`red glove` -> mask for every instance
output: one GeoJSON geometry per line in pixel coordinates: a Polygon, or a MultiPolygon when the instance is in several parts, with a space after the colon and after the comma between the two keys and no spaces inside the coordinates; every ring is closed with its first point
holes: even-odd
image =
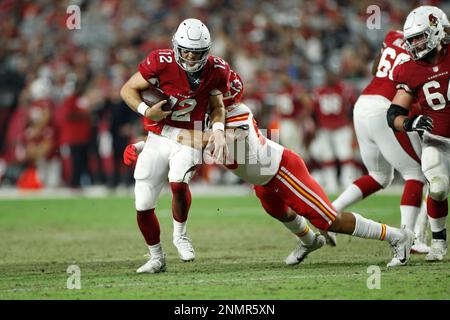
{"type": "Polygon", "coordinates": [[[130,166],[134,164],[137,161],[138,155],[136,147],[132,144],[129,144],[125,149],[123,155],[123,161],[125,165],[130,166]]]}

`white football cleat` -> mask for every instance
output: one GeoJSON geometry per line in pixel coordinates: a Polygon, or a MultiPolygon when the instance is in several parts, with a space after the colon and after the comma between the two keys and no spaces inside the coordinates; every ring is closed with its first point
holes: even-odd
{"type": "Polygon", "coordinates": [[[414,254],[427,254],[430,250],[430,248],[426,243],[422,242],[417,238],[416,239],[412,247],[411,248],[411,253],[414,254]]]}
{"type": "Polygon", "coordinates": [[[446,240],[436,239],[432,239],[430,250],[428,254],[426,255],[425,260],[430,262],[437,261],[442,261],[447,252],[448,245],[446,240]]]}
{"type": "Polygon", "coordinates": [[[139,273],[157,273],[166,271],[165,255],[164,254],[161,256],[155,256],[150,258],[149,261],[139,268],[138,268],[136,272],[139,273]]]}
{"type": "Polygon", "coordinates": [[[391,244],[392,251],[394,256],[391,261],[387,265],[387,267],[394,267],[406,265],[409,259],[410,255],[411,248],[413,244],[415,237],[414,233],[412,231],[402,228],[404,229],[400,229],[403,235],[401,239],[394,241],[391,244]]]}
{"type": "Polygon", "coordinates": [[[180,259],[186,262],[193,261],[195,258],[195,251],[192,245],[191,239],[183,235],[178,237],[174,238],[173,243],[176,248],[177,248],[179,255],[180,259]]]}
{"type": "Polygon", "coordinates": [[[326,244],[327,244],[334,247],[335,246],[337,245],[336,233],[334,232],[329,231],[319,230],[320,234],[324,236],[326,240],[326,244]]]}
{"type": "Polygon", "coordinates": [[[302,241],[299,241],[299,244],[296,249],[293,250],[286,259],[285,262],[288,265],[294,265],[298,264],[304,260],[307,256],[310,253],[320,248],[325,245],[326,242],[325,237],[319,234],[316,234],[313,243],[309,246],[305,245],[302,241]]]}

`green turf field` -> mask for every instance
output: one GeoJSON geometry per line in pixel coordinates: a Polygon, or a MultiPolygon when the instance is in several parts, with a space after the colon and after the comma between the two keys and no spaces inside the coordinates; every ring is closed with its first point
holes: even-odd
{"type": "MultiPolygon", "coordinates": [[[[388,271],[385,265],[390,259],[390,249],[386,242],[365,240],[338,235],[338,248],[327,247],[311,254],[302,264],[293,267],[284,265],[284,259],[295,246],[295,239],[281,224],[264,213],[255,197],[202,198],[194,196],[188,226],[188,231],[196,250],[196,261],[189,263],[181,263],[171,242],[172,227],[170,198],[162,197],[157,211],[162,231],[161,239],[167,256],[167,272],[159,274],[136,274],[135,270],[146,261],[147,249],[137,227],[132,198],[124,198],[45,200],[0,200],[0,299],[236,299],[450,299],[450,266],[448,258],[440,263],[426,263],[423,256],[414,255],[408,266],[388,271]],[[381,267],[381,289],[367,289],[367,269],[371,264],[381,267]],[[67,280],[70,275],[66,271],[69,265],[78,265],[81,271],[81,289],[67,290],[67,280]]],[[[399,196],[375,196],[352,208],[369,217],[398,226],[400,217],[398,210],[399,196]]]]}

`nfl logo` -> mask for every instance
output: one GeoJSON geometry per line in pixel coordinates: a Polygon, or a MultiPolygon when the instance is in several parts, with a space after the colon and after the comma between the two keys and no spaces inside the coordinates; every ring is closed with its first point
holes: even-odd
{"type": "Polygon", "coordinates": [[[439,68],[438,66],[434,66],[433,69],[434,72],[436,72],[440,69],[439,68]]]}

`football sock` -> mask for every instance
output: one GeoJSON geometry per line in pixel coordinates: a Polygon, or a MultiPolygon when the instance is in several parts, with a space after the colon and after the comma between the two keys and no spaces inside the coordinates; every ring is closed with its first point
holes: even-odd
{"type": "MultiPolygon", "coordinates": [[[[420,238],[424,236],[428,223],[428,218],[426,205],[426,201],[423,201],[416,222],[415,226],[414,231],[417,237],[420,238]]],[[[423,241],[423,239],[419,240],[423,241]]]]}
{"type": "Polygon", "coordinates": [[[367,219],[358,214],[353,212],[355,219],[355,229],[352,235],[355,236],[368,239],[385,240],[389,242],[402,238],[402,234],[399,229],[391,227],[385,224],[379,223],[369,219],[367,219]]]}
{"type": "Polygon", "coordinates": [[[404,189],[401,201],[400,209],[401,215],[401,225],[407,227],[405,228],[409,230],[414,231],[414,227],[419,213],[422,200],[423,183],[414,179],[405,181],[404,189]]]}
{"type": "Polygon", "coordinates": [[[362,194],[362,198],[365,198],[370,195],[382,189],[382,185],[375,180],[371,175],[366,175],[354,181],[354,184],[361,190],[362,194]]]}
{"type": "Polygon", "coordinates": [[[191,203],[191,194],[188,183],[176,182],[171,182],[170,185],[173,197],[172,200],[172,209],[173,219],[181,223],[186,221],[187,219],[191,203]]]}
{"type": "Polygon", "coordinates": [[[147,244],[147,245],[151,246],[160,243],[160,229],[159,222],[155,214],[155,208],[149,210],[143,211],[137,211],[137,222],[140,230],[147,244]]]}
{"type": "Polygon", "coordinates": [[[176,238],[186,235],[186,226],[187,222],[179,222],[174,219],[173,220],[173,237],[176,238]]]}
{"type": "Polygon", "coordinates": [[[380,190],[382,187],[372,176],[367,175],[357,179],[332,203],[334,208],[338,211],[341,212],[346,208],[368,196],[380,190]]]}
{"type": "Polygon", "coordinates": [[[148,246],[150,254],[151,257],[162,256],[163,254],[162,247],[160,243],[157,244],[148,246]]]}
{"type": "Polygon", "coordinates": [[[430,227],[433,234],[441,231],[446,228],[446,220],[448,213],[448,200],[441,201],[441,202],[433,200],[429,195],[427,198],[427,210],[430,223],[430,227]]]}
{"type": "Polygon", "coordinates": [[[400,206],[401,218],[401,226],[405,226],[405,228],[411,231],[414,231],[414,227],[416,223],[420,208],[413,206],[406,206],[402,205],[400,206]]]}
{"type": "Polygon", "coordinates": [[[311,230],[307,224],[306,220],[301,216],[300,215],[296,215],[295,219],[291,221],[283,223],[287,229],[288,229],[298,237],[303,243],[307,245],[311,245],[315,239],[315,235],[313,231],[311,230]]]}
{"type": "Polygon", "coordinates": [[[355,184],[351,184],[346,188],[342,194],[340,194],[338,198],[332,202],[333,207],[339,212],[343,211],[344,209],[353,204],[359,201],[363,198],[363,195],[361,191],[355,184]]]}

